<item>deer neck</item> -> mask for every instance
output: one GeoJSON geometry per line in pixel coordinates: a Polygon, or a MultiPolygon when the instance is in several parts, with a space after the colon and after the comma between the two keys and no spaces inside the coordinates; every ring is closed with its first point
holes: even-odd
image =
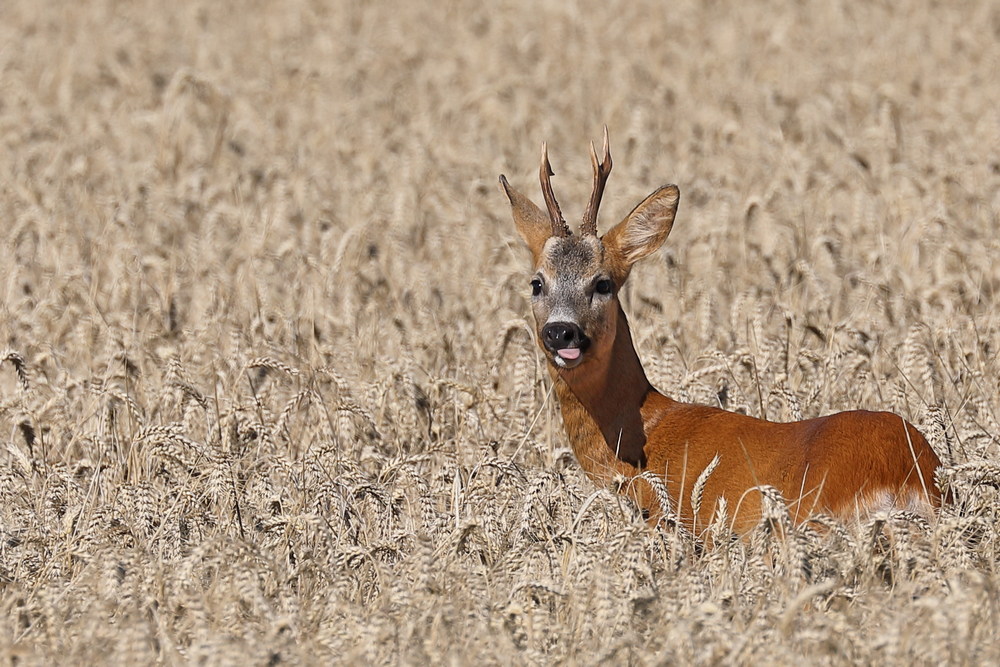
{"type": "Polygon", "coordinates": [[[633,344],[626,317],[619,304],[614,342],[609,352],[603,357],[597,357],[575,369],[563,370],[550,366],[566,429],[574,452],[581,465],[592,477],[608,478],[617,472],[633,476],[646,465],[645,447],[646,439],[641,412],[642,405],[652,388],[647,379],[633,344]]]}

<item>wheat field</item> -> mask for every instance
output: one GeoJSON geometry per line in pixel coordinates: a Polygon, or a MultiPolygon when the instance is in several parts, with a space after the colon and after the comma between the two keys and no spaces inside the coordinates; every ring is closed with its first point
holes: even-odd
{"type": "Polygon", "coordinates": [[[1000,8],[989,2],[631,2],[347,2],[84,2],[9,0],[0,4],[0,432],[0,654],[6,664],[595,664],[984,664],[1000,662],[1000,310],[1000,8]],[[734,538],[722,514],[698,536],[646,524],[625,498],[589,482],[573,459],[533,336],[528,304],[529,263],[496,182],[500,173],[538,202],[538,145],[547,140],[566,217],[578,221],[592,184],[587,147],[607,123],[616,167],[604,198],[602,230],[662,183],[678,183],[682,205],[666,248],[637,268],[622,297],[650,380],[672,396],[784,421],[852,408],[891,409],[920,426],[944,462],[940,480],[956,498],[933,520],[898,511],[846,526],[826,519],[793,528],[779,498],[749,537],[734,538]]]}

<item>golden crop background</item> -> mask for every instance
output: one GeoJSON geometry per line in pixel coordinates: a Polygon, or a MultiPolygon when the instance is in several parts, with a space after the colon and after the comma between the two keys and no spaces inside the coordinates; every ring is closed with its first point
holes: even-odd
{"type": "Polygon", "coordinates": [[[0,656],[16,663],[265,663],[349,661],[404,663],[995,663],[999,660],[998,546],[1000,286],[1000,9],[992,2],[797,3],[603,2],[273,3],[45,2],[14,0],[0,3],[0,347],[0,539],[0,656]],[[499,172],[537,200],[538,144],[547,139],[565,212],[577,220],[591,186],[587,146],[609,125],[615,168],[604,203],[604,228],[661,183],[680,184],[682,207],[667,248],[636,270],[623,298],[653,383],[673,396],[782,420],[856,407],[894,410],[921,426],[947,465],[942,476],[959,499],[931,523],[900,511],[847,526],[790,528],[779,504],[747,541],[729,540],[723,516],[700,543],[667,526],[648,528],[624,500],[586,480],[569,453],[527,317],[528,262],[496,183],[499,172]]]}

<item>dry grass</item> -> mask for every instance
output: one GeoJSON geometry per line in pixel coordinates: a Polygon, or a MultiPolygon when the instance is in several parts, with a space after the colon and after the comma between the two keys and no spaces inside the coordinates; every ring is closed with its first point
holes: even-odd
{"type": "Polygon", "coordinates": [[[7,663],[195,662],[252,664],[325,661],[503,663],[997,663],[999,610],[1000,352],[1000,153],[1000,11],[990,2],[808,3],[564,3],[540,10],[532,3],[194,3],[169,11],[160,3],[51,3],[15,0],[0,4],[0,348],[0,428],[7,446],[0,471],[0,653],[7,663]],[[651,530],[621,498],[586,481],[571,457],[526,320],[527,263],[495,181],[500,172],[534,195],[538,142],[548,140],[567,216],[579,217],[591,184],[586,144],[608,122],[616,163],[603,210],[618,216],[659,184],[676,181],[684,194],[669,247],[636,272],[625,295],[639,350],[655,383],[674,396],[786,419],[857,407],[893,409],[922,426],[948,466],[944,476],[962,501],[930,523],[902,512],[856,526],[789,528],[779,501],[749,541],[729,541],[724,520],[712,525],[710,548],[666,528],[651,530]]]}

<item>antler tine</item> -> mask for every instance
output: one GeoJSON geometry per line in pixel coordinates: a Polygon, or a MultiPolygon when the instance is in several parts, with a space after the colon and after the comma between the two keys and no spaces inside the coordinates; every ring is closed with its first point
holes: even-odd
{"type": "Polygon", "coordinates": [[[591,198],[580,228],[583,235],[597,235],[597,216],[606,183],[612,168],[612,161],[610,155],[608,129],[606,125],[604,126],[603,159],[599,162],[594,144],[591,142],[591,157],[594,173],[594,184],[591,198]]]}
{"type": "Polygon", "coordinates": [[[540,181],[543,194],[552,224],[553,235],[559,237],[569,236],[571,232],[563,217],[559,206],[557,202],[551,185],[550,176],[554,174],[550,165],[547,153],[547,146],[544,141],[542,144],[542,153],[540,169],[540,181]]]}

